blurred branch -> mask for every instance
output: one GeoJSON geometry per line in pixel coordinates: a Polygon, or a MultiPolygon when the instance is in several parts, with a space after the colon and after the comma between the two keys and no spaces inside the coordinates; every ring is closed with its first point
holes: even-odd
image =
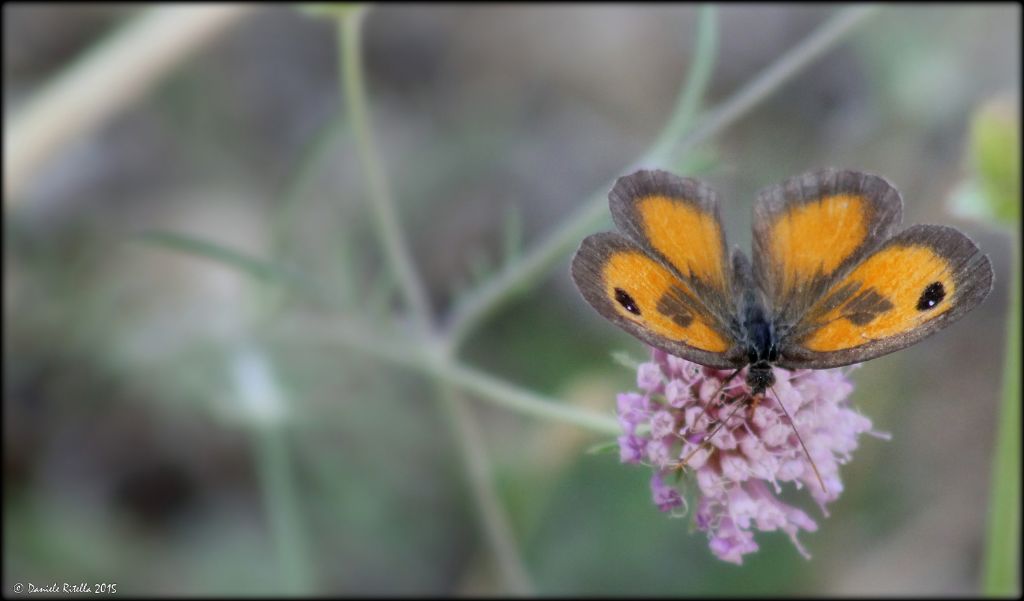
{"type": "Polygon", "coordinates": [[[390,267],[398,278],[400,287],[418,328],[423,336],[431,331],[432,312],[424,286],[414,268],[408,248],[402,233],[389,186],[374,141],[367,104],[362,63],[361,32],[366,9],[353,11],[338,19],[338,51],[340,59],[342,94],[345,99],[356,140],[357,149],[371,196],[370,207],[373,213],[375,225],[390,267]]]}
{"type": "Polygon", "coordinates": [[[268,260],[252,256],[217,243],[204,240],[188,234],[163,230],[149,230],[141,233],[132,240],[157,247],[161,247],[181,252],[218,263],[245,274],[254,279],[270,284],[277,284],[288,290],[303,293],[311,300],[328,307],[335,307],[339,304],[317,281],[294,269],[268,260]]]}
{"type": "Polygon", "coordinates": [[[260,482],[281,577],[282,593],[293,595],[308,595],[314,583],[313,568],[309,554],[309,545],[295,493],[296,488],[292,471],[291,459],[285,427],[288,408],[277,378],[265,354],[259,349],[242,346],[231,355],[231,371],[238,403],[237,414],[244,416],[252,437],[254,458],[260,482]]]}
{"type": "Polygon", "coordinates": [[[1021,248],[1019,234],[1015,234],[1011,243],[1012,249],[1010,295],[1008,307],[1006,348],[1004,355],[1002,398],[992,463],[986,546],[983,561],[983,594],[987,596],[1019,596],[1021,591],[1020,574],[1021,532],[1021,321],[1021,248]]]}
{"type": "Polygon", "coordinates": [[[515,412],[544,420],[568,423],[601,434],[619,435],[622,431],[616,419],[610,416],[565,404],[511,384],[468,366],[445,358],[434,349],[401,341],[372,330],[360,324],[348,321],[333,320],[326,325],[322,320],[296,317],[278,322],[286,335],[307,342],[335,345],[339,344],[440,379],[483,400],[515,412]]]}
{"type": "Polygon", "coordinates": [[[693,124],[707,90],[717,53],[717,45],[718,29],[716,8],[712,5],[703,5],[699,14],[693,61],[683,86],[679,91],[676,104],[668,122],[645,156],[655,157],[659,162],[666,159],[679,140],[693,124]]]}
{"type": "MultiPolygon", "coordinates": [[[[402,231],[380,157],[375,147],[364,85],[362,62],[361,35],[365,9],[341,14],[338,20],[338,37],[343,91],[356,139],[357,148],[368,184],[378,237],[383,245],[391,271],[395,274],[420,336],[421,346],[430,350],[434,326],[432,312],[426,290],[415,268],[402,231]]],[[[506,513],[500,503],[483,454],[481,436],[462,399],[444,383],[438,383],[443,407],[453,425],[470,488],[489,545],[496,558],[509,591],[521,594],[530,590],[529,580],[518,551],[506,513]]],[[[430,364],[447,368],[447,354],[438,356],[430,364]]]]}
{"type": "Polygon", "coordinates": [[[314,590],[315,582],[312,576],[312,564],[308,553],[309,545],[300,518],[300,511],[295,494],[296,487],[291,464],[292,459],[285,431],[279,425],[259,429],[253,433],[256,459],[264,499],[268,506],[264,508],[271,522],[271,530],[282,574],[282,592],[291,595],[308,595],[314,590]]]}
{"type": "Polygon", "coordinates": [[[171,70],[254,9],[253,5],[225,4],[198,6],[166,6],[149,9],[106,39],[50,82],[10,119],[5,119],[4,154],[4,192],[5,208],[11,208],[24,187],[46,161],[70,142],[92,130],[142,95],[171,70]]]}
{"type": "MultiPolygon", "coordinates": [[[[705,117],[692,132],[675,145],[659,139],[643,156],[621,172],[628,173],[638,168],[663,165],[673,154],[687,152],[716,135],[743,116],[793,77],[844,39],[848,34],[878,11],[877,6],[858,6],[843,9],[705,117]]],[[[534,281],[564,254],[570,251],[607,213],[607,191],[613,183],[609,182],[600,188],[560,226],[516,264],[506,267],[491,280],[463,299],[452,312],[448,321],[452,345],[458,346],[470,332],[511,297],[534,281]]],[[[668,122],[681,131],[687,123],[674,115],[668,122]]],[[[683,97],[677,105],[677,113],[689,108],[684,90],[683,97]]],[[[698,40],[698,49],[708,54],[711,45],[706,41],[702,44],[698,40]]],[[[693,80],[698,60],[711,60],[697,56],[691,76],[693,80]]],[[[696,80],[703,85],[707,81],[696,80]]]]}
{"type": "MultiPolygon", "coordinates": [[[[378,357],[449,381],[463,389],[481,395],[484,399],[518,412],[537,417],[570,423],[602,433],[618,433],[618,427],[614,419],[568,406],[517,387],[455,362],[432,346],[411,341],[395,341],[395,336],[387,336],[350,322],[338,322],[325,328],[320,321],[313,322],[298,320],[286,326],[294,335],[310,340],[324,339],[332,343],[340,343],[378,357]]],[[[140,241],[214,261],[262,281],[277,283],[321,301],[328,308],[334,306],[308,277],[270,262],[249,256],[220,245],[182,234],[160,231],[150,231],[139,237],[140,241]]]]}
{"type": "Polygon", "coordinates": [[[148,230],[139,234],[136,240],[142,243],[154,246],[163,247],[211,260],[237,270],[259,280],[293,284],[298,276],[273,262],[254,257],[227,247],[219,243],[205,240],[187,234],[164,230],[148,230]]]}
{"type": "Polygon", "coordinates": [[[512,530],[493,484],[483,436],[465,401],[450,384],[438,383],[438,389],[455,431],[468,481],[485,530],[485,535],[494,554],[501,573],[505,577],[508,594],[523,596],[532,594],[529,577],[520,557],[512,530]]]}
{"type": "Polygon", "coordinates": [[[296,167],[284,183],[278,195],[279,201],[275,222],[274,241],[275,255],[279,260],[284,253],[287,233],[295,218],[295,210],[299,200],[309,189],[323,165],[324,160],[328,157],[328,153],[339,139],[348,131],[348,121],[341,113],[334,115],[327,126],[319,130],[312,140],[308,142],[301,153],[296,167]]]}

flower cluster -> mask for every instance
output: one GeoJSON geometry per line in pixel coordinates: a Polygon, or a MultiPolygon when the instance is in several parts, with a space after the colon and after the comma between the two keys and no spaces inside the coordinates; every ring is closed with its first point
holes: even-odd
{"type": "Polygon", "coordinates": [[[801,554],[810,557],[796,537],[800,531],[814,532],[818,526],[804,511],[779,501],[782,483],[791,482],[798,489],[806,487],[826,517],[826,504],[837,499],[843,489],[837,468],[848,460],[860,434],[886,435],[871,431],[871,421],[846,405],[853,386],[841,369],[788,371],[775,368],[776,382],[757,404],[752,402],[745,369],[729,379],[732,372],[710,369],[652,348],[652,361],[640,365],[637,372],[638,391],[618,395],[618,417],[625,434],[619,438],[620,456],[624,463],[644,463],[654,468],[651,483],[653,501],[662,512],[687,506],[679,487],[681,472],[694,471],[698,491],[695,521],[698,529],[707,533],[711,550],[719,559],[741,565],[744,555],[758,550],[753,531],[785,531],[801,554]]]}

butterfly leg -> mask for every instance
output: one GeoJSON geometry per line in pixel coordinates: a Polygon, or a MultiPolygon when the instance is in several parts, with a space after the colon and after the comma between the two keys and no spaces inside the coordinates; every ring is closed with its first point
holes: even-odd
{"type": "Polygon", "coordinates": [[[747,403],[747,419],[749,420],[754,417],[754,413],[756,409],[764,399],[764,392],[755,393],[748,397],[749,401],[747,403]]]}
{"type": "Polygon", "coordinates": [[[741,408],[749,404],[751,397],[748,395],[742,402],[738,403],[726,417],[718,423],[715,427],[701,442],[696,449],[692,451],[680,462],[673,468],[679,471],[683,470],[694,455],[702,449],[706,449],[711,448],[711,440],[732,417],[741,408]]]}
{"type": "Polygon", "coordinates": [[[725,387],[738,375],[742,368],[740,368],[735,370],[723,380],[721,384],[709,398],[705,404],[701,412],[693,422],[693,426],[690,428],[697,426],[702,418],[706,415],[709,408],[718,398],[725,387]]]}

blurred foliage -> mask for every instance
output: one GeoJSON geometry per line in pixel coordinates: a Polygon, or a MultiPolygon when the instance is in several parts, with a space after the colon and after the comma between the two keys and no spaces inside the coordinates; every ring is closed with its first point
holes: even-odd
{"type": "Polygon", "coordinates": [[[1014,228],[1021,222],[1021,124],[1017,103],[1004,98],[990,101],[977,110],[972,119],[968,155],[973,177],[967,180],[953,197],[953,209],[959,214],[1014,228]]]}

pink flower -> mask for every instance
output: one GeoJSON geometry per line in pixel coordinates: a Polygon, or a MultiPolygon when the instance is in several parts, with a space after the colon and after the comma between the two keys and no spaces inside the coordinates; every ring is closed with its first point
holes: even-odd
{"type": "Polygon", "coordinates": [[[841,369],[788,371],[775,368],[776,383],[756,406],[752,405],[744,370],[726,383],[730,372],[706,368],[652,348],[652,361],[638,366],[637,383],[641,391],[618,395],[618,418],[626,435],[619,438],[621,460],[625,463],[645,463],[653,468],[651,487],[653,503],[663,512],[687,506],[681,486],[695,481],[696,510],[694,516],[697,528],[707,534],[711,551],[721,560],[741,564],[745,555],[759,550],[753,533],[783,531],[805,558],[811,557],[798,540],[799,532],[814,532],[818,525],[802,510],[782,502],[778,497],[786,483],[798,489],[806,488],[826,517],[826,504],[837,499],[843,489],[838,466],[849,461],[862,432],[884,438],[888,435],[871,431],[871,421],[848,406],[847,400],[854,386],[841,369]],[[695,473],[692,479],[674,478],[680,469],[695,473]],[[794,431],[795,427],[806,446],[806,453],[794,431]]]}

